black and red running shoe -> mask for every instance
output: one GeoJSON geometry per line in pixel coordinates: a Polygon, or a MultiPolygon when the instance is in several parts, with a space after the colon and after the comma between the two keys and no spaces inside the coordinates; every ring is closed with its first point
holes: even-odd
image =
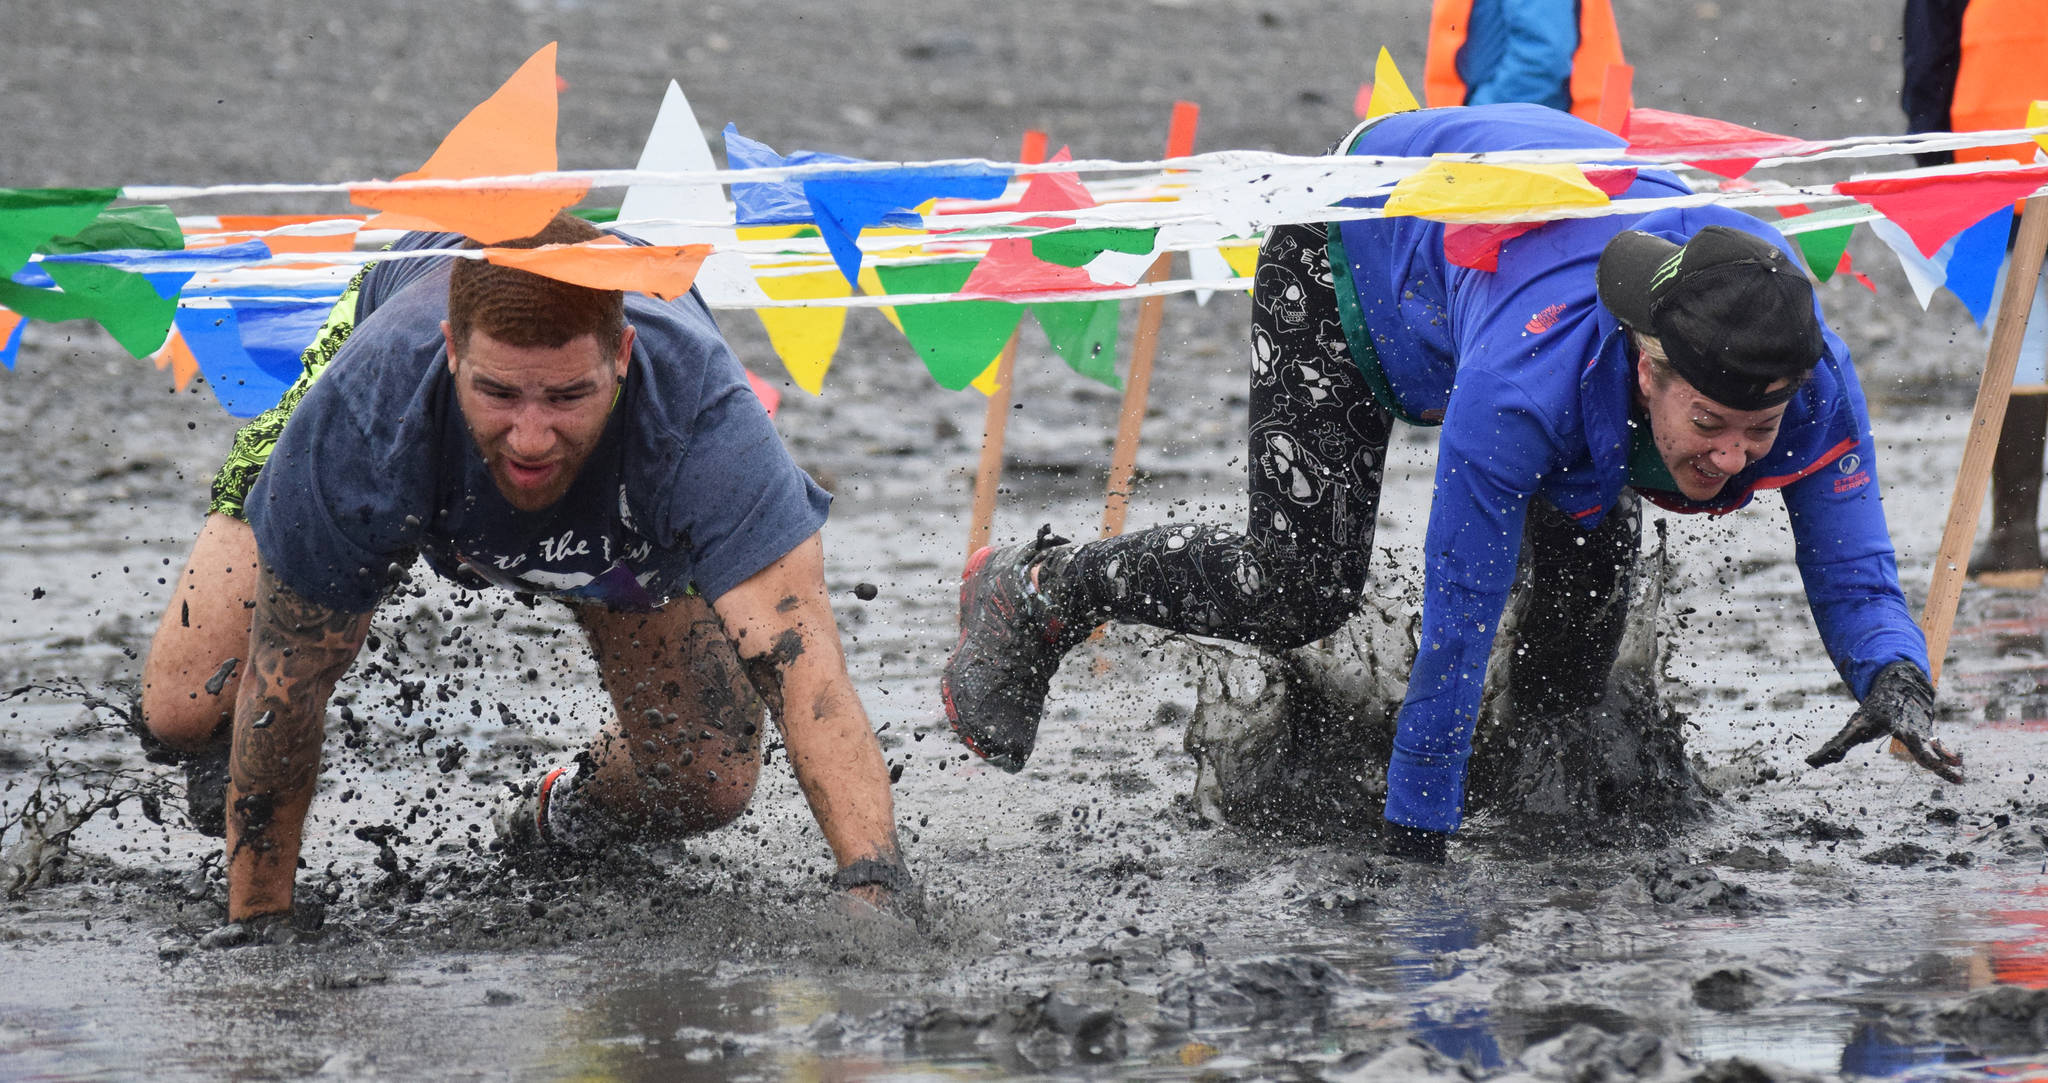
{"type": "Polygon", "coordinates": [[[941,692],[949,722],[970,750],[1006,772],[1020,771],[1033,748],[1051,679],[1066,651],[1087,637],[1092,628],[1062,621],[1031,586],[1028,572],[1044,551],[1067,543],[1046,528],[1035,539],[1004,547],[982,547],[968,559],[961,586],[960,639],[941,672],[941,692]]]}

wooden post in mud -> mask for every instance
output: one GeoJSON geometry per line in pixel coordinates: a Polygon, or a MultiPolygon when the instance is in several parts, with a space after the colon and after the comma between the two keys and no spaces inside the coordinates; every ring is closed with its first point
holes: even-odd
{"type": "Polygon", "coordinates": [[[988,544],[1003,464],[1003,450],[1012,399],[1012,376],[1016,349],[1022,323],[1014,330],[998,357],[996,365],[997,388],[988,396],[967,548],[968,557],[988,544]]]}
{"type": "MultiPolygon", "coordinates": [[[[1006,428],[1012,400],[1012,378],[1015,355],[1021,329],[1021,321],[998,356],[996,363],[996,390],[988,396],[966,553],[969,557],[988,544],[1002,469],[1006,428]]],[[[1044,131],[1027,130],[1021,142],[1019,163],[1038,164],[1044,160],[1048,137],[1044,131]]]]}
{"type": "Polygon", "coordinates": [[[2024,201],[2018,234],[2009,258],[2006,283],[1979,388],[1962,461],[1921,621],[1927,641],[1931,680],[1938,683],[1998,439],[2010,397],[2011,384],[2044,256],[2048,256],[2048,196],[2034,196],[2024,201]]]}
{"type": "MultiPolygon", "coordinates": [[[[1163,298],[1155,295],[1142,300],[1112,456],[1100,537],[1108,538],[1121,533],[1127,515],[1131,482],[1147,400],[1159,329],[1163,318],[1163,298]]],[[[1177,101],[1174,106],[1168,135],[1167,158],[1177,158],[1192,155],[1200,108],[1193,102],[1177,101]]],[[[1142,280],[1148,284],[1164,280],[1171,271],[1171,253],[1160,253],[1142,280]]]]}

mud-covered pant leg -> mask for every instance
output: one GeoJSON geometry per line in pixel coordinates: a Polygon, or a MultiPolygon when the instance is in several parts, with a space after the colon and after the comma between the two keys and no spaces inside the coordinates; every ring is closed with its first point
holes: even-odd
{"type": "Polygon", "coordinates": [[[1517,715],[1540,717],[1584,708],[1599,702],[1616,659],[1625,627],[1640,547],[1641,504],[1633,492],[1625,490],[1599,525],[1589,532],[1542,498],[1531,501],[1524,534],[1528,579],[1526,599],[1519,609],[1517,650],[1509,664],[1508,689],[1517,715]]]}
{"type": "Polygon", "coordinates": [[[1118,620],[1283,649],[1329,635],[1352,616],[1367,575],[1392,416],[1375,401],[1347,346],[1336,305],[1323,225],[1278,226],[1261,249],[1253,293],[1247,468],[1250,522],[1242,533],[1217,523],[1158,527],[1079,546],[1059,575],[1056,596],[1089,621],[1118,620]]]}

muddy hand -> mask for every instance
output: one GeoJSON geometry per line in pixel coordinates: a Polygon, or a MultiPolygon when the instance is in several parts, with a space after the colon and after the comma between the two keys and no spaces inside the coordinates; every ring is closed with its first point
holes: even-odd
{"type": "Polygon", "coordinates": [[[1819,767],[1838,762],[1856,745],[1887,736],[1897,739],[1918,764],[1948,781],[1959,783],[1964,780],[1961,756],[1950,751],[1932,736],[1933,688],[1915,664],[1903,661],[1892,663],[1880,671],[1864,701],[1842,730],[1806,759],[1808,766],[1819,767]]]}
{"type": "Polygon", "coordinates": [[[860,922],[900,928],[906,934],[921,934],[926,930],[922,891],[918,889],[900,893],[891,891],[877,884],[834,892],[834,898],[841,913],[860,922]]]}

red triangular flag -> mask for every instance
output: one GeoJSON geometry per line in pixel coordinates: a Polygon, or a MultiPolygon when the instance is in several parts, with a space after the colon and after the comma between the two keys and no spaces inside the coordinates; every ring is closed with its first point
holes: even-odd
{"type": "Polygon", "coordinates": [[[1844,181],[1835,185],[1835,191],[1852,197],[1878,211],[1904,230],[1922,254],[1931,257],[1945,242],[2001,207],[2033,193],[2048,181],[2048,166],[1991,173],[1970,173],[1844,181]]]}
{"type": "MultiPolygon", "coordinates": [[[[1040,260],[1033,255],[1030,238],[1006,238],[991,242],[988,251],[961,288],[961,294],[994,297],[1028,293],[1109,288],[1093,280],[1084,268],[1065,267],[1040,260]]],[[[1022,212],[1078,209],[1097,205],[1074,173],[1033,173],[1015,207],[1022,212]]],[[[1057,227],[1072,224],[1072,219],[1045,216],[1026,219],[1020,225],[1035,227],[1057,227]]],[[[1069,149],[1064,147],[1050,159],[1054,162],[1072,161],[1069,149]]]]}
{"type": "Polygon", "coordinates": [[[1740,177],[1765,156],[1785,156],[1820,149],[1820,145],[1719,120],[1653,109],[1637,108],[1630,111],[1625,132],[1631,152],[1649,154],[1673,154],[1699,151],[1700,158],[1687,158],[1687,164],[1731,179],[1740,177]]]}

